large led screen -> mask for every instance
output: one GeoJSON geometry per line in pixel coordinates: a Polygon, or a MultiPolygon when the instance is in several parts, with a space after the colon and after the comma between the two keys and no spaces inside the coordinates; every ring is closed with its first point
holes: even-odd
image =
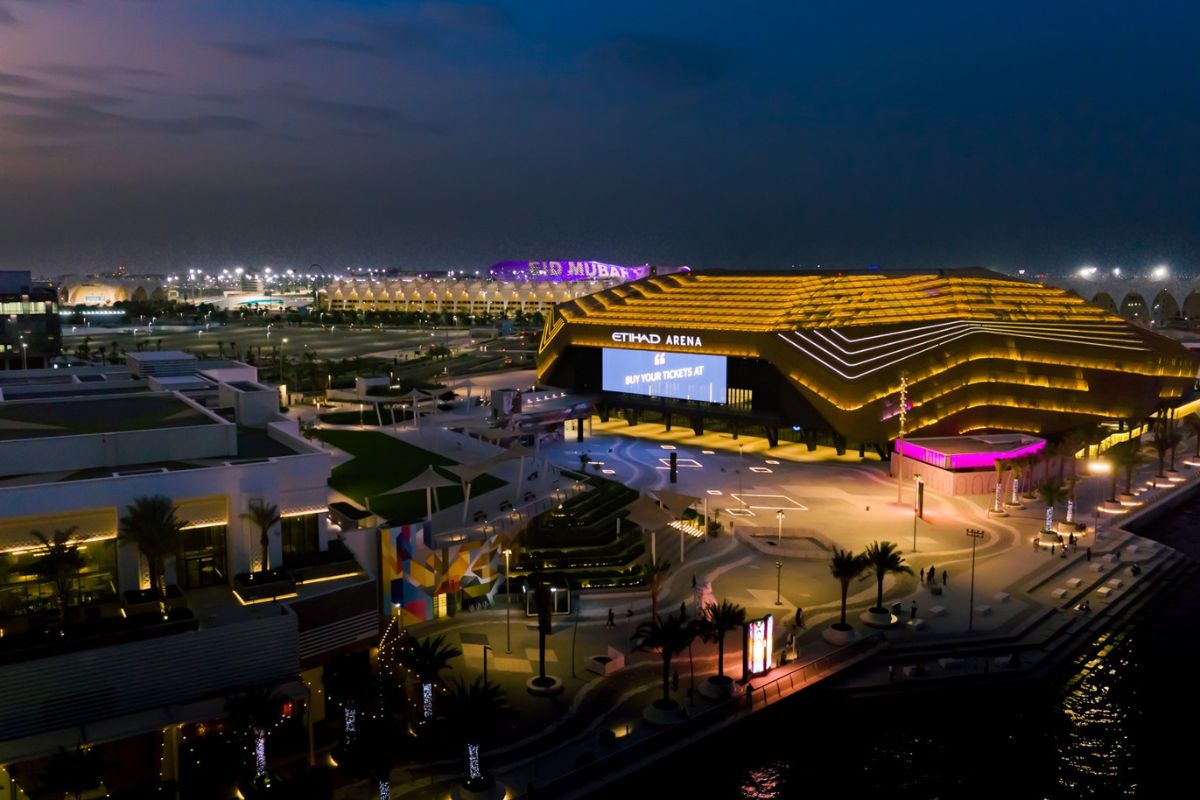
{"type": "Polygon", "coordinates": [[[602,358],[602,387],[606,391],[718,403],[727,402],[727,357],[690,353],[604,348],[602,358]]]}

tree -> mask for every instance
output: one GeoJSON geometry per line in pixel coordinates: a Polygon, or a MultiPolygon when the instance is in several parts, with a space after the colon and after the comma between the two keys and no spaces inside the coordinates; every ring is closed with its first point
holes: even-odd
{"type": "Polygon", "coordinates": [[[1112,498],[1115,502],[1116,469],[1123,469],[1125,477],[1125,494],[1131,494],[1133,473],[1139,467],[1144,464],[1146,459],[1141,450],[1141,444],[1139,439],[1131,439],[1126,442],[1112,448],[1114,469],[1113,486],[1114,497],[1112,498]]]}
{"type": "Polygon", "coordinates": [[[1195,412],[1186,416],[1183,420],[1192,433],[1195,439],[1195,452],[1194,457],[1200,460],[1200,412],[1195,412]]]}
{"type": "Polygon", "coordinates": [[[273,504],[268,505],[265,501],[257,498],[249,503],[247,511],[239,515],[241,519],[249,521],[259,528],[263,571],[267,571],[269,567],[269,557],[270,531],[281,519],[278,506],[273,504]]]}
{"type": "Polygon", "coordinates": [[[1019,458],[1008,460],[1008,465],[1012,472],[1012,481],[1011,504],[1015,506],[1019,505],[1019,497],[1018,497],[1020,478],[1024,473],[1024,465],[1023,460],[1019,458]]]}
{"type": "Polygon", "coordinates": [[[460,742],[465,748],[467,760],[467,777],[463,784],[469,789],[478,790],[489,788],[494,782],[482,769],[480,755],[480,745],[491,738],[501,726],[512,714],[503,689],[490,681],[485,683],[480,675],[468,684],[458,680],[447,699],[447,712],[452,728],[458,735],[460,742]]]}
{"type": "Polygon", "coordinates": [[[444,634],[419,640],[410,637],[398,652],[397,659],[400,664],[414,674],[422,689],[423,718],[428,720],[433,717],[432,701],[434,685],[442,685],[441,673],[450,667],[450,661],[462,655],[462,651],[446,642],[444,634]]]}
{"type": "Polygon", "coordinates": [[[72,526],[64,530],[55,530],[51,538],[39,531],[32,531],[30,535],[38,541],[38,557],[34,564],[36,574],[52,583],[59,604],[62,617],[65,621],[70,604],[71,591],[80,571],[84,566],[78,545],[72,542],[76,526],[72,526]]]}
{"type": "MultiPolygon", "coordinates": [[[[835,549],[834,554],[830,560],[829,565],[832,576],[839,581],[841,589],[841,607],[840,620],[836,627],[845,631],[850,627],[846,622],[848,588],[851,581],[859,578],[867,571],[870,566],[864,554],[854,554],[849,550],[835,549]]],[[[882,605],[882,595],[880,594],[879,604],[882,605]]]]}
{"type": "Polygon", "coordinates": [[[226,709],[233,727],[252,736],[254,744],[255,768],[255,785],[263,786],[269,783],[267,768],[266,739],[271,727],[282,718],[283,703],[275,687],[268,685],[256,685],[244,689],[228,699],[226,709]]]}
{"type": "Polygon", "coordinates": [[[168,556],[181,556],[183,522],[176,517],[177,510],[170,498],[162,495],[154,495],[135,498],[134,503],[126,507],[126,512],[119,521],[119,539],[135,544],[147,560],[150,572],[150,588],[161,594],[165,578],[165,561],[168,556]]]}
{"type": "Polygon", "coordinates": [[[1166,478],[1164,470],[1167,451],[1171,452],[1171,467],[1174,468],[1175,450],[1182,439],[1181,435],[1169,428],[1165,421],[1160,421],[1155,426],[1152,441],[1152,445],[1158,457],[1159,466],[1157,478],[1166,478]]]}
{"type": "Polygon", "coordinates": [[[660,559],[649,565],[648,581],[651,597],[652,606],[651,613],[652,618],[657,618],[657,603],[659,594],[666,582],[671,568],[671,563],[667,560],[660,559]]]}
{"type": "Polygon", "coordinates": [[[696,637],[698,632],[697,626],[694,620],[686,620],[683,615],[669,614],[665,621],[654,616],[650,621],[640,624],[633,637],[637,640],[635,651],[659,651],[662,661],[663,703],[666,707],[674,704],[670,697],[670,667],[672,658],[685,650],[696,637]]]}
{"type": "Polygon", "coordinates": [[[51,756],[47,771],[40,776],[43,783],[43,788],[47,795],[68,796],[80,800],[85,793],[101,785],[103,772],[110,766],[103,760],[99,751],[94,748],[77,747],[72,750],[67,750],[60,745],[57,753],[51,756]]]}
{"type": "Polygon", "coordinates": [[[718,650],[718,676],[724,677],[723,664],[726,634],[731,630],[735,630],[745,624],[746,618],[746,610],[741,606],[724,599],[719,605],[709,605],[705,611],[706,615],[700,623],[700,634],[705,642],[716,642],[718,650]]]}
{"type": "Polygon", "coordinates": [[[1056,479],[1050,479],[1045,481],[1038,487],[1037,492],[1039,498],[1047,507],[1045,523],[1045,530],[1049,531],[1053,530],[1054,514],[1054,505],[1067,500],[1067,491],[1063,484],[1056,479]]]}
{"type": "Polygon", "coordinates": [[[912,574],[911,567],[905,564],[902,554],[894,543],[877,541],[869,545],[864,553],[868,569],[874,573],[877,581],[877,603],[871,610],[878,613],[887,613],[883,606],[883,585],[885,576],[889,574],[912,574]]]}
{"type": "Polygon", "coordinates": [[[994,460],[994,467],[996,475],[996,482],[994,506],[994,511],[999,512],[1001,511],[1002,496],[1004,477],[1005,472],[1009,469],[1008,461],[1003,459],[998,458],[994,460]]]}

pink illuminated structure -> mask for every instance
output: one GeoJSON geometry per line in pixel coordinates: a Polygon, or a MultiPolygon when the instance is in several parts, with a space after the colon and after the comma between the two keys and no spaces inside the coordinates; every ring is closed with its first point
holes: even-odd
{"type": "Polygon", "coordinates": [[[1034,454],[1044,449],[1046,444],[1045,440],[1029,436],[1007,435],[1003,437],[947,437],[939,439],[910,440],[897,442],[898,451],[907,458],[926,463],[939,468],[953,471],[992,468],[997,459],[1008,460],[1034,454]]]}

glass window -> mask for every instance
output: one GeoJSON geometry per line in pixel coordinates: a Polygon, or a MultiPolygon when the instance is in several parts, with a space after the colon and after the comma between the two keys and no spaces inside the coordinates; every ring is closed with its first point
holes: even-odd
{"type": "MultiPolygon", "coordinates": [[[[60,606],[53,581],[39,574],[38,566],[41,555],[36,549],[0,553],[0,616],[13,616],[40,611],[54,611],[60,606]]],[[[116,552],[116,539],[79,544],[79,553],[84,565],[73,578],[70,602],[72,606],[87,605],[115,600],[117,595],[116,552]]]]}
{"type": "Polygon", "coordinates": [[[281,537],[283,560],[285,567],[299,558],[319,551],[319,531],[317,514],[308,514],[301,516],[284,517],[281,521],[281,537]]]}
{"type": "Polygon", "coordinates": [[[180,586],[186,589],[225,584],[228,583],[226,562],[227,525],[218,525],[182,531],[184,563],[177,568],[177,578],[180,586]]]}

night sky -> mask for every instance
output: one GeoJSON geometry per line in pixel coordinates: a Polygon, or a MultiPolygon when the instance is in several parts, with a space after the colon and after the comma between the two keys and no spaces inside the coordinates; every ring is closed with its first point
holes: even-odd
{"type": "Polygon", "coordinates": [[[745,268],[982,265],[1000,268],[1065,269],[1088,263],[1135,269],[1163,261],[1183,273],[1200,267],[1200,6],[1194,2],[745,2],[387,2],[383,0],[0,0],[0,267],[50,272],[107,270],[122,261],[135,273],[191,266],[480,267],[504,259],[547,258],[745,268]]]}

